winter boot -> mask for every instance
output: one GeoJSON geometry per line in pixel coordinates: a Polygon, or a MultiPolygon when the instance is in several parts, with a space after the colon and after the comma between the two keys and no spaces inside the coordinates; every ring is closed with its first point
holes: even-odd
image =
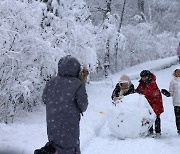
{"type": "Polygon", "coordinates": [[[148,136],[153,136],[153,126],[151,126],[148,132],[148,136]]]}
{"type": "Polygon", "coordinates": [[[34,152],[34,154],[58,154],[57,150],[56,150],[50,142],[49,142],[47,143],[46,144],[46,145],[40,149],[36,149],[34,152]]]}
{"type": "Polygon", "coordinates": [[[178,135],[180,135],[180,130],[177,131],[178,135]]]}
{"type": "Polygon", "coordinates": [[[156,139],[161,138],[161,133],[156,133],[154,137],[154,138],[158,138],[156,139]]]}

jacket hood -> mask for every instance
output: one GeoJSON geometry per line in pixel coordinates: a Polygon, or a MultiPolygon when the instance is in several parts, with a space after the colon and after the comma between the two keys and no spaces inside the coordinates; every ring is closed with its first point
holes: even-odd
{"type": "Polygon", "coordinates": [[[173,77],[176,78],[177,78],[175,75],[175,73],[177,70],[180,71],[180,66],[177,66],[174,71],[173,73],[173,77]]]}
{"type": "Polygon", "coordinates": [[[156,81],[156,76],[152,73],[151,72],[152,76],[152,80],[155,81],[156,81]]]}
{"type": "Polygon", "coordinates": [[[64,57],[63,57],[59,60],[58,67],[58,75],[64,76],[68,76],[77,77],[79,76],[80,68],[81,65],[80,65],[79,61],[75,58],[69,55],[64,57]]]}
{"type": "MultiPolygon", "coordinates": [[[[156,76],[152,73],[151,73],[148,75],[148,79],[145,83],[148,83],[152,81],[156,81],[156,76]]],[[[141,78],[139,81],[140,83],[144,83],[142,80],[141,78]]]]}

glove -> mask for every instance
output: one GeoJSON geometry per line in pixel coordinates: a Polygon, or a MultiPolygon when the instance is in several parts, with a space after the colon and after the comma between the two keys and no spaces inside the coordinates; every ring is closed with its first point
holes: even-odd
{"type": "Polygon", "coordinates": [[[119,100],[119,97],[114,97],[113,100],[113,102],[117,102],[115,101],[119,100]]]}
{"type": "Polygon", "coordinates": [[[124,96],[125,95],[121,95],[120,97],[119,95],[119,100],[121,100],[124,96]]]}
{"type": "Polygon", "coordinates": [[[170,96],[169,90],[168,92],[166,89],[161,89],[161,93],[167,97],[171,97],[170,96]]]}
{"type": "Polygon", "coordinates": [[[120,97],[115,97],[113,98],[113,102],[112,103],[116,106],[120,101],[118,100],[120,100],[125,96],[118,96],[120,97]]]}
{"type": "Polygon", "coordinates": [[[113,100],[112,104],[116,106],[119,102],[118,99],[119,101],[119,97],[114,97],[113,100]]]}
{"type": "Polygon", "coordinates": [[[135,93],[142,94],[144,93],[140,90],[138,89],[137,89],[135,89],[135,93]]]}

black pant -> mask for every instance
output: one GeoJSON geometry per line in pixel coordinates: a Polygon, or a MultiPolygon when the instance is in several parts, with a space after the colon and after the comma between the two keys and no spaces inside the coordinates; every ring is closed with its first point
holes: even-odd
{"type": "Polygon", "coordinates": [[[179,64],[180,62],[180,56],[178,56],[179,58],[179,64]]]}
{"type": "Polygon", "coordinates": [[[178,133],[180,133],[180,106],[174,106],[174,110],[176,121],[176,125],[178,133]]]}
{"type": "MultiPolygon", "coordinates": [[[[155,125],[155,133],[161,133],[161,122],[160,115],[158,115],[156,116],[155,125]]],[[[150,134],[153,134],[153,124],[149,130],[150,134]]]]}

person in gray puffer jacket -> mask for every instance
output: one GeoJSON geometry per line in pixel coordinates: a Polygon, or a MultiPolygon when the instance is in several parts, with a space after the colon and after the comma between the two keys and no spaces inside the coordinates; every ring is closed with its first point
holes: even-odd
{"type": "Polygon", "coordinates": [[[58,75],[50,80],[46,85],[42,95],[43,101],[46,105],[46,111],[47,129],[47,133],[49,141],[56,149],[56,154],[80,154],[80,143],[79,139],[80,131],[79,125],[80,119],[81,114],[86,111],[88,104],[88,98],[85,87],[85,83],[80,80],[79,77],[80,68],[80,64],[77,59],[69,55],[60,59],[58,65],[58,75]]]}
{"type": "Polygon", "coordinates": [[[161,89],[161,91],[165,96],[170,97],[172,96],[173,100],[174,111],[175,115],[176,125],[178,134],[180,135],[180,67],[177,67],[174,72],[173,74],[174,78],[170,83],[169,87],[169,91],[165,89],[161,89]]]}

